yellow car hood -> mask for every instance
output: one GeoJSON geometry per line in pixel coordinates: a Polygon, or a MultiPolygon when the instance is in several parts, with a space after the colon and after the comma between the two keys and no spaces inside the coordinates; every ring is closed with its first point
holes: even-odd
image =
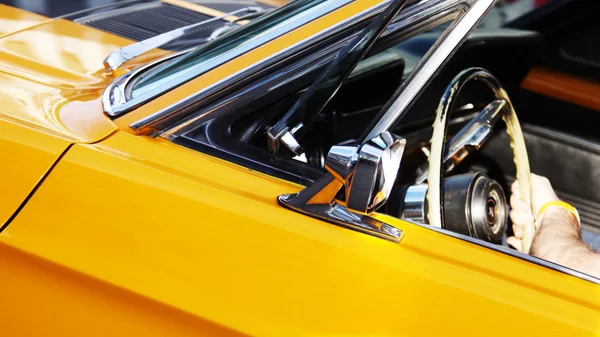
{"type": "MultiPolygon", "coordinates": [[[[133,41],[64,19],[51,19],[15,8],[0,4],[0,118],[16,119],[26,124],[50,133],[58,134],[63,138],[80,142],[94,142],[107,136],[117,128],[103,113],[100,98],[105,87],[113,80],[112,76],[105,73],[102,62],[109,53],[133,41]]],[[[132,68],[165,53],[158,51],[128,66],[132,68]]]]}

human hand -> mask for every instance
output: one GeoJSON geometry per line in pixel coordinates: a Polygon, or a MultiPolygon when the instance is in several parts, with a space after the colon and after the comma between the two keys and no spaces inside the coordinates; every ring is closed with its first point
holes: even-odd
{"type": "Polygon", "coordinates": [[[559,200],[548,179],[544,177],[533,174],[531,174],[531,182],[532,186],[531,197],[531,206],[521,198],[519,181],[515,181],[512,185],[511,190],[512,194],[510,200],[511,208],[510,217],[513,223],[513,228],[514,236],[508,238],[508,243],[519,251],[522,251],[522,247],[521,240],[523,236],[523,225],[530,223],[535,223],[536,218],[540,210],[546,203],[559,200]]]}

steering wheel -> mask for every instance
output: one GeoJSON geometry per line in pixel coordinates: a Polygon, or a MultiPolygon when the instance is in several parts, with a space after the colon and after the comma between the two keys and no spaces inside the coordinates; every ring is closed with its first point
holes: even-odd
{"type": "MultiPolygon", "coordinates": [[[[446,89],[437,108],[433,128],[430,153],[428,158],[429,168],[427,176],[428,190],[427,194],[428,218],[430,225],[440,228],[444,228],[444,197],[442,179],[442,172],[451,170],[471,152],[478,150],[488,138],[494,125],[501,116],[505,123],[511,146],[522,198],[529,204],[531,203],[530,167],[524,139],[521,127],[510,99],[498,80],[488,71],[482,68],[470,68],[463,71],[453,79],[446,89]],[[448,154],[444,157],[449,112],[453,111],[455,101],[463,88],[469,81],[478,81],[486,85],[493,92],[494,100],[485,108],[466,126],[453,138],[449,148],[448,154]]],[[[524,234],[522,241],[524,254],[529,252],[535,231],[535,222],[524,226],[524,234]]]]}

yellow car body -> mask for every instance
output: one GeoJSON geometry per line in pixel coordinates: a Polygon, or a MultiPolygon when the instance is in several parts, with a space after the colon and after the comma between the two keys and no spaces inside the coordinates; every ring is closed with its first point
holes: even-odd
{"type": "MultiPolygon", "coordinates": [[[[298,191],[303,187],[178,145],[162,138],[136,134],[127,125],[255,62],[374,4],[379,0],[358,0],[185,84],[113,121],[103,113],[100,97],[113,78],[105,73],[101,62],[110,52],[132,41],[60,18],[51,19],[0,4],[0,209],[0,330],[3,336],[127,336],[247,335],[268,336],[320,335],[487,336],[588,336],[600,334],[600,285],[407,222],[384,215],[377,215],[404,232],[399,244],[352,231],[287,210],[276,203],[277,195],[298,191]]],[[[128,64],[126,71],[166,53],[160,50],[128,64]]]]}

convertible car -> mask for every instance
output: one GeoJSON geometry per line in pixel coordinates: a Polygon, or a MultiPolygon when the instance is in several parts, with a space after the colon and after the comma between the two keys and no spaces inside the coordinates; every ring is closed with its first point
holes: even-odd
{"type": "Polygon", "coordinates": [[[164,0],[118,2],[52,19],[8,5],[0,5],[0,299],[1,336],[128,336],[249,335],[264,336],[325,335],[482,336],[583,336],[600,334],[600,280],[527,254],[535,224],[526,225],[522,253],[509,247],[505,239],[512,234],[507,199],[513,179],[519,179],[524,199],[530,198],[530,171],[549,177],[562,198],[579,208],[585,239],[592,247],[600,247],[600,136],[600,71],[598,1],[547,1],[516,19],[493,25],[510,3],[499,9],[493,0],[301,0],[291,1],[164,0]]]}

